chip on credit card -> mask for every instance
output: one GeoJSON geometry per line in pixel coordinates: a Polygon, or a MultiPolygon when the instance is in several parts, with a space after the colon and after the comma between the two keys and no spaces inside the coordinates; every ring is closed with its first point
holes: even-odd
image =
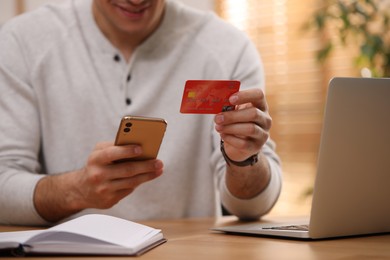
{"type": "Polygon", "coordinates": [[[181,113],[204,114],[217,114],[223,111],[227,111],[235,108],[231,105],[229,101],[229,97],[233,94],[239,91],[240,86],[240,82],[235,80],[188,80],[185,85],[182,100],[180,111],[181,113]]]}

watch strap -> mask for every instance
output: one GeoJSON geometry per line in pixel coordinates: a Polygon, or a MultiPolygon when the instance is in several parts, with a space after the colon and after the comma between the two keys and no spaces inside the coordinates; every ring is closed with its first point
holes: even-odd
{"type": "Polygon", "coordinates": [[[241,161],[235,161],[230,159],[227,155],[224,148],[224,142],[221,138],[220,147],[220,149],[225,160],[228,165],[232,164],[241,167],[243,167],[251,165],[251,166],[258,162],[258,153],[255,154],[251,156],[245,160],[241,161]]]}

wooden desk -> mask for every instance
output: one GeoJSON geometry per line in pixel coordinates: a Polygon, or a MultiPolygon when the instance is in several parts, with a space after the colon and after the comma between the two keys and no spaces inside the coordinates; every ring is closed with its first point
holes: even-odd
{"type": "MultiPolygon", "coordinates": [[[[301,260],[308,259],[342,259],[346,260],[373,259],[390,259],[390,235],[369,236],[317,241],[300,241],[270,238],[229,235],[210,231],[209,228],[215,225],[222,225],[238,223],[233,217],[226,217],[217,221],[210,219],[163,220],[161,221],[145,221],[141,223],[157,228],[162,229],[164,234],[168,240],[168,242],[155,248],[141,256],[136,258],[144,260],[149,259],[169,260],[182,259],[188,260],[197,259],[233,259],[237,260],[258,259],[297,259],[301,260]]],[[[0,226],[0,231],[23,230],[27,228],[0,226]]],[[[120,258],[118,257],[71,257],[86,260],[100,258],[109,259],[120,258]]],[[[69,257],[41,257],[41,259],[49,260],[52,259],[63,259],[69,257]]],[[[39,259],[40,257],[29,257],[30,258],[39,259]]],[[[125,258],[134,259],[131,256],[125,258]]],[[[0,259],[8,259],[3,257],[0,259]]]]}

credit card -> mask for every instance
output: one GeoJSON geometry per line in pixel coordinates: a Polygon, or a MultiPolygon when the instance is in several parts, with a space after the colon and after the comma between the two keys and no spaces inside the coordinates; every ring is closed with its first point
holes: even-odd
{"type": "Polygon", "coordinates": [[[217,114],[221,112],[234,109],[228,100],[231,95],[239,91],[240,86],[240,82],[235,80],[188,80],[185,85],[182,100],[180,111],[181,113],[204,114],[217,114]]]}

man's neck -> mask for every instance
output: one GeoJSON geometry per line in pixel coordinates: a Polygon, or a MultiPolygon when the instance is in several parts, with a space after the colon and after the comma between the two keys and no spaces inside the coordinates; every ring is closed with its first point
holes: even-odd
{"type": "Polygon", "coordinates": [[[164,14],[161,15],[160,20],[156,22],[153,26],[142,31],[137,31],[132,33],[123,31],[116,27],[112,24],[100,14],[96,7],[93,4],[93,15],[96,22],[99,28],[105,36],[121,53],[127,61],[129,61],[133,52],[134,52],[136,48],[146,40],[158,27],[161,24],[164,14]]]}
{"type": "Polygon", "coordinates": [[[99,19],[95,16],[95,20],[99,28],[105,36],[111,43],[114,46],[118,49],[127,61],[130,59],[131,55],[137,47],[143,42],[147,35],[131,34],[126,34],[110,27],[104,19],[99,19]]]}

